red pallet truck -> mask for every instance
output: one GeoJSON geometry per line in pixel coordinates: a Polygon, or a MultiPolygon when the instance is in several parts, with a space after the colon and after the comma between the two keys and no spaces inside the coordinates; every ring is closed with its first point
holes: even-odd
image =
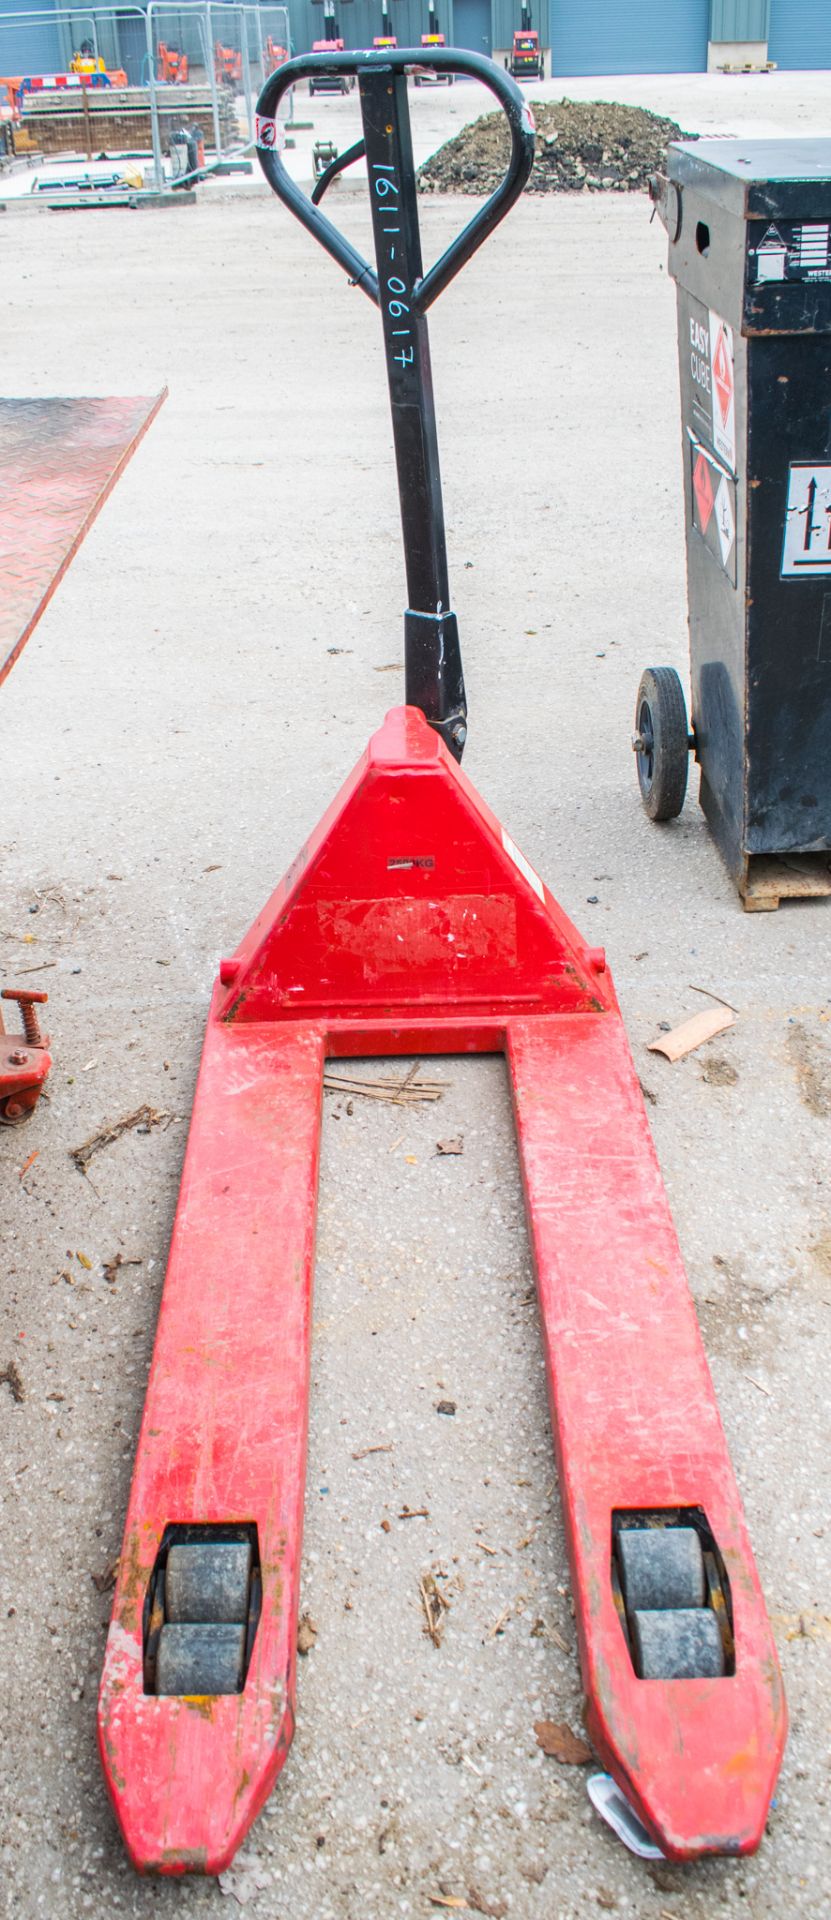
{"type": "Polygon", "coordinates": [[[100,1752],[129,1856],[141,1870],[220,1872],[230,1861],[283,1765],[294,1731],[297,1621],[304,1487],[316,1201],[324,1061],[330,1056],[503,1052],[508,1060],[539,1298],[590,1735],[599,1755],[651,1837],[672,1860],[755,1849],[762,1835],[785,1741],[786,1717],[778,1663],[689,1291],[615,994],[602,951],[589,948],[459,767],[468,722],[457,625],[450,603],[426,311],[518,198],[533,163],[533,127],[518,86],[487,59],[454,49],[302,55],[267,80],[257,107],[258,154],[271,187],[382,313],[410,601],[405,616],[406,706],[392,711],[233,957],[222,961],[214,988],[129,1505],[99,1703],[100,1752]],[[468,74],[490,87],[509,120],[512,153],[505,179],[434,266],[423,271],[405,76],[425,56],[438,71],[468,74]],[[290,85],[322,71],[358,78],[364,138],[320,177],[310,202],[286,173],[277,151],[279,99],[290,85]],[[333,171],[366,156],[377,266],[373,269],[317,206],[333,171]]]}

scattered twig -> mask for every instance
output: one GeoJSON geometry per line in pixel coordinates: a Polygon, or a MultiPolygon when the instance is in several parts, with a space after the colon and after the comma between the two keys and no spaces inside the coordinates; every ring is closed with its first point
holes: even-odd
{"type": "Polygon", "coordinates": [[[403,1521],[409,1520],[417,1517],[430,1518],[429,1510],[425,1508],[417,1509],[410,1509],[406,1506],[399,1513],[397,1517],[403,1521]]]}
{"type": "Polygon", "coordinates": [[[744,1377],[762,1393],[768,1397],[772,1397],[772,1390],[756,1378],[747,1372],[744,1377]]]}
{"type": "Polygon", "coordinates": [[[416,1078],[420,1062],[416,1062],[402,1081],[385,1078],[366,1079],[327,1070],[324,1075],[323,1087],[325,1092],[353,1095],[357,1094],[365,1098],[387,1101],[393,1104],[404,1105],[438,1101],[450,1082],[433,1082],[416,1078]]]}
{"type": "Polygon", "coordinates": [[[15,972],[21,975],[26,975],[54,968],[58,965],[57,961],[51,961],[36,964],[35,966],[20,967],[16,968],[15,972]]]}
{"type": "Polygon", "coordinates": [[[727,1008],[738,1016],[739,1010],[734,1005],[705,987],[698,986],[692,983],[688,983],[691,990],[711,998],[719,1004],[727,1008]]]}
{"type": "Polygon", "coordinates": [[[394,1447],[394,1443],[390,1442],[370,1446],[352,1453],[352,1459],[356,1461],[362,1460],[370,1455],[375,1454],[392,1451],[394,1447]]]}
{"type": "Polygon", "coordinates": [[[26,1399],[25,1388],[20,1373],[14,1360],[10,1360],[4,1367],[0,1368],[0,1385],[7,1385],[16,1404],[22,1404],[26,1399]]]}
{"type": "Polygon", "coordinates": [[[509,1604],[503,1610],[488,1630],[485,1640],[489,1640],[502,1635],[511,1613],[511,1608],[509,1604]]]}
{"type": "Polygon", "coordinates": [[[39,1155],[39,1149],[35,1149],[30,1154],[19,1171],[18,1179],[22,1182],[26,1174],[33,1164],[39,1155]]]}
{"type": "Polygon", "coordinates": [[[125,1132],[144,1125],[148,1129],[170,1123],[175,1116],[165,1110],[158,1110],[145,1103],[136,1110],[110,1126],[100,1129],[77,1148],[70,1150],[70,1156],[80,1172],[86,1176],[88,1166],[95,1153],[120,1138],[125,1132]]]}

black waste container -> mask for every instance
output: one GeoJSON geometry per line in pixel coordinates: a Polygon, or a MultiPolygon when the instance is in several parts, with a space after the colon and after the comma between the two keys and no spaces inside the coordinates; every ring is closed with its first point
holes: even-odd
{"type": "Polygon", "coordinates": [[[683,805],[689,746],[701,767],[700,803],[747,909],[775,908],[783,896],[831,892],[831,138],[783,140],[708,140],[680,143],[669,149],[667,176],[654,179],[651,190],[669,235],[669,268],[677,286],[693,732],[688,733],[682,686],[672,668],[648,669],[639,690],[634,741],[642,799],[651,818],[670,819],[683,805]]]}

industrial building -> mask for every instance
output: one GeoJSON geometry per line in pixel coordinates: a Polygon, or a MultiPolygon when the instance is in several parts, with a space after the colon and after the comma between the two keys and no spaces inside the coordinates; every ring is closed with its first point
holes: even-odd
{"type": "MultiPolygon", "coordinates": [[[[598,0],[590,9],[580,0],[530,0],[533,23],[547,49],[546,70],[556,76],[598,74],[703,71],[724,66],[762,66],[769,61],[783,69],[831,68],[831,7],[828,0],[598,0]]],[[[23,21],[20,0],[0,0],[0,73],[61,71],[67,67],[73,49],[88,32],[88,18],[80,9],[71,22],[55,0],[44,0],[38,16],[23,21]]],[[[499,57],[510,46],[513,32],[520,24],[520,0],[436,0],[436,13],[447,42],[499,57]]],[[[101,51],[108,63],[126,70],[131,85],[140,83],[145,52],[144,26],[136,6],[115,11],[98,25],[101,51]]],[[[382,0],[334,0],[339,28],[346,45],[367,46],[383,31],[382,0]]],[[[399,45],[417,44],[429,25],[427,0],[387,0],[391,26],[399,45]]],[[[304,51],[324,35],[322,0],[293,0],[290,9],[293,51],[304,51]]],[[[168,34],[199,60],[199,48],[192,20],[173,9],[163,17],[168,34]]],[[[233,40],[233,17],[216,8],[217,35],[233,40]]]]}

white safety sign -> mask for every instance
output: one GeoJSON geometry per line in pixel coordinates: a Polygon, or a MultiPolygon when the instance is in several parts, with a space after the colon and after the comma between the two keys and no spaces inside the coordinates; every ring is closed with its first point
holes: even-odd
{"type": "Polygon", "coordinates": [[[798,463],[790,465],[781,567],[781,578],[807,577],[814,575],[831,575],[831,464],[798,463]]]}
{"type": "Polygon", "coordinates": [[[724,568],[729,571],[729,562],[735,539],[735,521],[731,497],[731,488],[726,476],[723,476],[716,492],[713,512],[724,568]]]}

